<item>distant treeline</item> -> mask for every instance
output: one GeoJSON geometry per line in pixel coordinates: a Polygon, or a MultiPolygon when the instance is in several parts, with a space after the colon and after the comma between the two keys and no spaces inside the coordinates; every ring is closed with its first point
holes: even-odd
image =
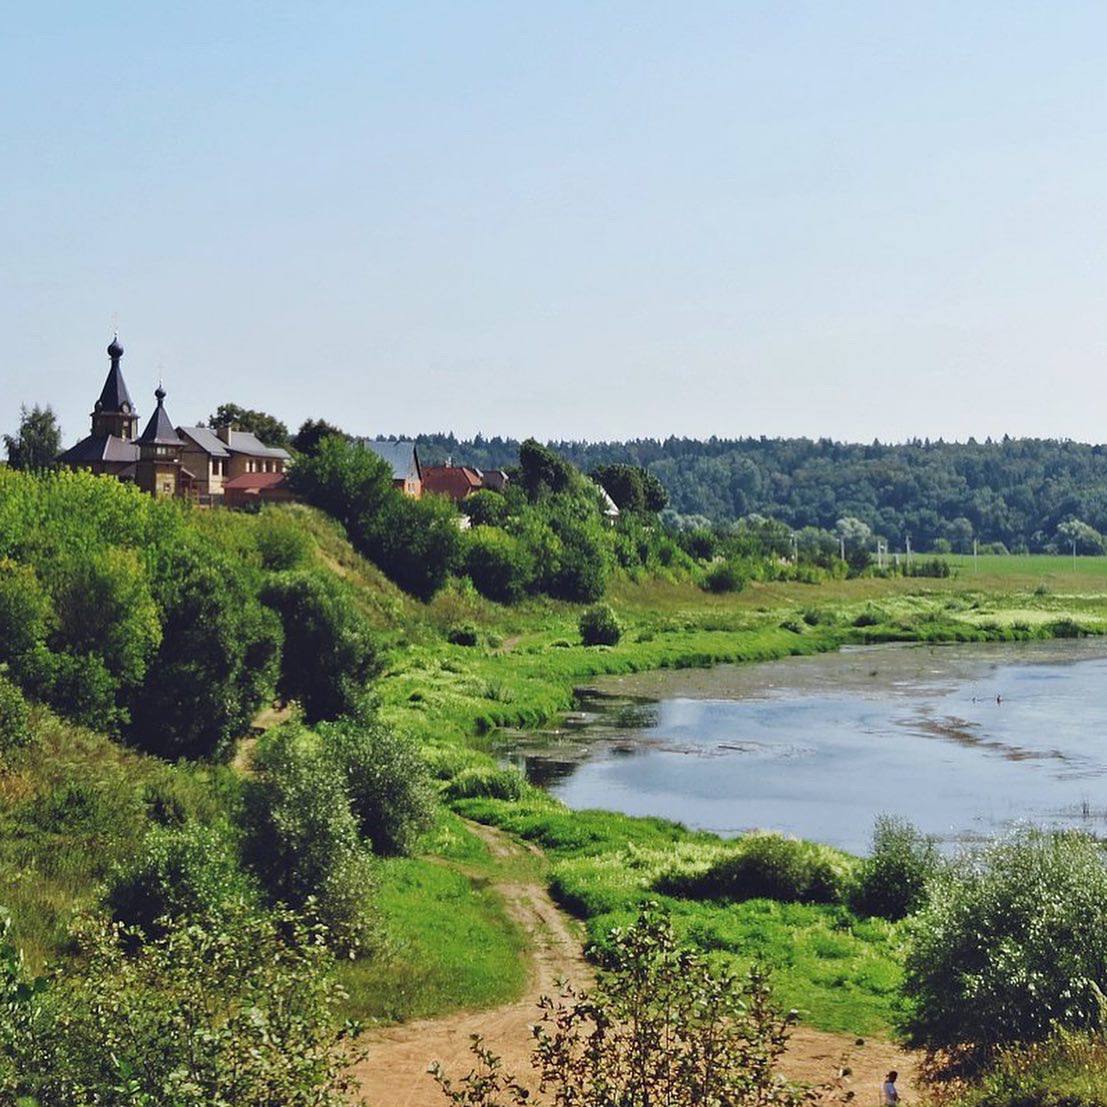
{"type": "MultiPolygon", "coordinates": [[[[677,438],[598,443],[561,441],[549,445],[587,473],[602,464],[621,463],[645,466],[669,491],[670,509],[683,516],[699,516],[720,523],[754,513],[772,516],[794,527],[813,526],[832,529],[843,516],[860,519],[895,548],[902,548],[908,535],[915,549],[925,549],[948,542],[954,550],[969,551],[973,539],[1032,551],[1065,544],[1056,531],[1066,520],[1079,519],[1101,532],[1107,531],[1107,448],[1059,440],[1005,439],[956,443],[917,440],[898,445],[837,443],[829,440],[749,438],[700,440],[677,438]]],[[[508,467],[516,461],[519,443],[510,439],[477,437],[469,442],[441,433],[418,438],[423,462],[436,463],[447,457],[481,468],[508,467]]]]}

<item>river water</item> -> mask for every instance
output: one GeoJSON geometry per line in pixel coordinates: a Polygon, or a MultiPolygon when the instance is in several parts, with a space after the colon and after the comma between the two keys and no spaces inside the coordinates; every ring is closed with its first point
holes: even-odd
{"type": "Polygon", "coordinates": [[[511,736],[504,756],[573,808],[599,807],[637,815],[658,815],[729,836],[754,828],[773,829],[864,853],[877,814],[901,815],[948,843],[990,836],[1016,822],[1074,826],[1107,835],[1107,643],[1089,640],[1001,645],[858,647],[822,655],[761,664],[660,672],[606,680],[581,697],[580,709],[555,731],[511,736]]]}

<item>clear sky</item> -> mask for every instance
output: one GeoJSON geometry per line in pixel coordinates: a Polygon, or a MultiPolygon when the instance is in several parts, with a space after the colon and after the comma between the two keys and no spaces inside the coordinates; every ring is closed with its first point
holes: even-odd
{"type": "Polygon", "coordinates": [[[311,2],[42,2],[6,6],[0,37],[0,326],[5,339],[0,425],[14,427],[20,402],[50,402],[61,416],[67,444],[82,435],[108,363],[104,351],[117,318],[129,387],[144,417],[160,374],[175,422],[199,420],[224,400],[269,410],[292,424],[319,415],[360,433],[448,430],[537,437],[802,434],[857,440],[1028,434],[1107,440],[1107,8],[1101,3],[646,3],[311,2]]]}

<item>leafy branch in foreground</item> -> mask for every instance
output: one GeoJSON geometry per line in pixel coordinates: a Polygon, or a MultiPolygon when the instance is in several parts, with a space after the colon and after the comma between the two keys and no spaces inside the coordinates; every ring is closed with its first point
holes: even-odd
{"type": "Polygon", "coordinates": [[[458,1081],[452,1080],[437,1063],[430,1070],[448,1102],[463,1107],[503,1107],[535,1103],[558,1107],[786,1107],[853,1098],[842,1086],[849,1070],[843,1066],[833,1080],[812,1089],[785,1081],[778,1071],[797,1013],[780,1014],[774,1007],[768,977],[757,968],[744,975],[714,967],[704,955],[677,943],[669,917],[654,905],[647,905],[633,926],[612,930],[595,990],[587,993],[565,986],[559,998],[541,997],[539,1023],[535,1026],[532,1064],[537,1075],[538,1099],[516,1076],[505,1072],[502,1062],[477,1036],[473,1040],[474,1067],[458,1081]]]}

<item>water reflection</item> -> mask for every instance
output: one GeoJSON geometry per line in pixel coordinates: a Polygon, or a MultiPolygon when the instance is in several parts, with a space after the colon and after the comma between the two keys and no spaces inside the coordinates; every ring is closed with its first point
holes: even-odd
{"type": "Polygon", "coordinates": [[[947,841],[986,836],[1017,820],[1076,825],[1107,834],[1107,799],[1101,778],[1107,773],[1107,660],[1104,643],[1043,643],[992,647],[879,647],[775,663],[623,678],[580,697],[579,710],[554,731],[510,737],[506,758],[573,807],[598,807],[663,816],[726,834],[761,826],[862,850],[878,812],[901,814],[947,841]]]}

